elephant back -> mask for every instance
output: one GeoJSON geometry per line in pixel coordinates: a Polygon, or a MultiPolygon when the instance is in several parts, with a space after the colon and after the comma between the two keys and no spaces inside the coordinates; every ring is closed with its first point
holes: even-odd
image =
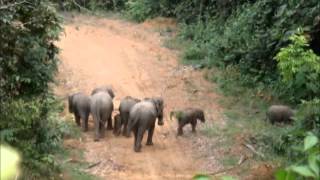
{"type": "Polygon", "coordinates": [[[154,105],[151,101],[142,101],[134,105],[130,111],[130,117],[133,116],[150,116],[155,117],[157,116],[157,112],[154,105]]]}
{"type": "Polygon", "coordinates": [[[113,110],[113,104],[112,99],[109,94],[109,93],[102,91],[100,92],[95,93],[97,94],[92,95],[91,100],[91,109],[98,109],[96,108],[107,110],[113,110]]]}
{"type": "Polygon", "coordinates": [[[106,86],[99,87],[94,89],[93,91],[92,89],[91,95],[93,95],[99,92],[107,92],[112,99],[116,96],[115,95],[113,91],[111,86],[110,85],[106,85],[106,86]]]}
{"type": "Polygon", "coordinates": [[[186,108],[184,111],[183,115],[186,116],[196,118],[203,120],[204,120],[204,113],[202,109],[198,108],[186,108]]]}
{"type": "Polygon", "coordinates": [[[86,111],[89,111],[90,109],[90,97],[89,97],[86,95],[82,93],[78,93],[74,94],[70,96],[69,97],[69,103],[72,107],[73,110],[78,109],[82,109],[86,111]]]}
{"type": "Polygon", "coordinates": [[[129,113],[132,107],[139,102],[140,102],[140,100],[133,98],[129,96],[125,97],[125,98],[121,100],[120,104],[119,109],[121,113],[129,113]]]}
{"type": "Polygon", "coordinates": [[[290,107],[282,105],[273,105],[271,106],[270,106],[266,114],[268,119],[273,123],[276,122],[282,122],[291,121],[292,116],[294,115],[293,111],[290,107]]]}

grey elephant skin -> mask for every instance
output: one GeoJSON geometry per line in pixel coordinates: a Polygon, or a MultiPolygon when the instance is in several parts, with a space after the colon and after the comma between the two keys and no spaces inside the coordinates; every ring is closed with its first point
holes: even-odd
{"type": "Polygon", "coordinates": [[[116,114],[113,119],[114,119],[114,126],[113,133],[115,136],[119,136],[121,132],[122,131],[120,131],[123,124],[122,120],[121,119],[120,114],[116,114]]]}
{"type": "Polygon", "coordinates": [[[95,130],[95,134],[94,141],[99,141],[99,139],[105,135],[105,125],[107,121],[107,129],[110,130],[112,129],[112,112],[114,107],[113,104],[112,99],[109,94],[109,93],[102,91],[98,92],[91,96],[91,105],[90,107],[92,116],[93,116],[95,130]]]}
{"type": "Polygon", "coordinates": [[[134,151],[136,152],[140,152],[142,147],[141,144],[145,131],[149,131],[148,132],[147,142],[146,145],[153,145],[153,143],[152,139],[154,131],[156,119],[158,119],[158,125],[162,126],[164,124],[163,121],[163,105],[164,103],[162,98],[149,98],[147,99],[142,101],[134,105],[130,111],[129,116],[127,131],[127,133],[128,137],[131,132],[131,130],[134,134],[134,151]]]}
{"type": "MultiPolygon", "coordinates": [[[[116,127],[115,125],[115,129],[114,134],[118,136],[119,135],[120,135],[122,129],[122,134],[125,136],[127,136],[127,127],[129,116],[130,111],[135,104],[141,101],[140,99],[134,98],[130,96],[127,96],[121,100],[119,107],[119,111],[120,113],[117,122],[118,123],[116,127]]],[[[115,121],[116,123],[116,120],[115,121]]]]}
{"type": "Polygon", "coordinates": [[[74,93],[76,94],[69,95],[68,98],[68,104],[69,112],[74,114],[76,123],[77,125],[82,127],[83,131],[87,131],[88,129],[88,120],[90,112],[90,97],[82,93],[74,93]],[[82,120],[82,122],[79,121],[82,120]]]}
{"type": "Polygon", "coordinates": [[[172,111],[170,114],[170,120],[174,115],[178,122],[178,126],[177,133],[178,136],[183,135],[183,127],[188,124],[191,124],[192,128],[192,132],[194,132],[195,134],[196,130],[197,120],[199,120],[204,123],[205,121],[204,111],[198,108],[187,108],[185,109],[176,111],[172,111]]]}
{"type": "Polygon", "coordinates": [[[290,107],[283,105],[273,105],[269,107],[266,113],[267,120],[268,120],[272,123],[270,124],[279,123],[288,123],[292,122],[294,114],[294,109],[293,111],[290,107]]]}
{"type": "Polygon", "coordinates": [[[93,95],[99,92],[108,92],[111,98],[113,99],[115,96],[114,92],[113,91],[111,86],[110,85],[106,85],[104,86],[98,87],[92,90],[91,95],[93,95]]]}

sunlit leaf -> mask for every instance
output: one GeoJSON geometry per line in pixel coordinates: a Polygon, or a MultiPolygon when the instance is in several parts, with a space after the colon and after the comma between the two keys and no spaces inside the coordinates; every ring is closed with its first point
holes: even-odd
{"type": "Polygon", "coordinates": [[[291,166],[290,169],[291,170],[294,172],[295,172],[305,177],[315,177],[315,175],[310,169],[308,166],[291,166]]]}
{"type": "Polygon", "coordinates": [[[312,135],[308,135],[304,140],[304,149],[305,151],[311,148],[317,144],[318,142],[318,138],[316,136],[312,135]]]}
{"type": "Polygon", "coordinates": [[[295,180],[295,178],[291,172],[290,174],[290,172],[283,169],[278,170],[275,174],[275,176],[276,180],[295,180]]]}

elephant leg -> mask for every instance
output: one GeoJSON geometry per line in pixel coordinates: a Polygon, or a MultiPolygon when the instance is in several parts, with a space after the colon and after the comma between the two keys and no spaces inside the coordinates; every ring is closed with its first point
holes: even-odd
{"type": "Polygon", "coordinates": [[[85,133],[88,129],[88,115],[84,114],[81,116],[82,123],[81,121],[81,125],[82,129],[85,133]]]}
{"type": "Polygon", "coordinates": [[[123,123],[122,121],[123,125],[123,131],[122,132],[123,136],[126,136],[127,129],[128,123],[128,116],[127,115],[123,115],[123,120],[122,118],[123,123]]]}
{"type": "Polygon", "coordinates": [[[100,126],[101,126],[99,121],[95,116],[94,118],[95,132],[94,142],[95,141],[99,141],[100,135],[100,126]]]}
{"type": "Polygon", "coordinates": [[[177,134],[177,136],[179,136],[183,135],[183,128],[184,124],[180,123],[179,123],[177,131],[178,131],[177,134]]]}
{"type": "Polygon", "coordinates": [[[102,122],[99,122],[99,130],[101,130],[105,127],[104,126],[102,122]]]}
{"type": "Polygon", "coordinates": [[[141,152],[141,147],[142,147],[141,143],[143,138],[143,136],[145,129],[141,127],[138,128],[137,136],[134,149],[135,152],[141,152]]]}
{"type": "Polygon", "coordinates": [[[106,129],[105,127],[105,123],[102,122],[101,125],[102,123],[101,134],[100,138],[101,136],[101,138],[105,137],[105,133],[106,129]]]}
{"type": "Polygon", "coordinates": [[[195,133],[196,132],[196,128],[197,122],[196,120],[191,123],[192,128],[192,132],[195,133]]]}
{"type": "Polygon", "coordinates": [[[88,122],[89,118],[89,114],[90,113],[86,114],[85,119],[85,131],[88,131],[88,122]]]}
{"type": "Polygon", "coordinates": [[[117,136],[119,136],[121,131],[121,120],[119,119],[114,118],[114,125],[113,134],[117,136]]]}
{"type": "Polygon", "coordinates": [[[75,113],[75,115],[74,113],[75,119],[77,126],[81,126],[80,120],[80,116],[75,113]]]}
{"type": "Polygon", "coordinates": [[[137,128],[133,128],[134,138],[134,146],[135,148],[135,143],[136,145],[138,131],[137,128]]]}
{"type": "Polygon", "coordinates": [[[146,145],[153,145],[153,141],[152,140],[155,126],[154,124],[153,126],[149,128],[148,133],[147,141],[146,145]]]}
{"type": "Polygon", "coordinates": [[[128,116],[124,116],[123,125],[123,135],[127,137],[131,137],[131,136],[130,132],[129,134],[127,133],[129,125],[129,116],[127,115],[128,116]]]}
{"type": "Polygon", "coordinates": [[[105,132],[106,130],[105,125],[107,121],[108,117],[102,115],[101,118],[100,127],[101,125],[100,129],[101,133],[100,132],[100,137],[105,137],[105,132]]]}
{"type": "Polygon", "coordinates": [[[107,130],[113,130],[112,122],[112,118],[110,114],[110,117],[108,117],[107,122],[107,130]]]}

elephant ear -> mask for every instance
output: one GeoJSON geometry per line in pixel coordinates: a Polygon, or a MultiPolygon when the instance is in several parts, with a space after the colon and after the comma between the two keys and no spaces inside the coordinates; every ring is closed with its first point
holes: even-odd
{"type": "Polygon", "coordinates": [[[115,95],[112,89],[110,88],[108,88],[107,91],[112,99],[116,96],[115,95]]]}
{"type": "Polygon", "coordinates": [[[152,98],[152,100],[155,105],[155,106],[158,116],[162,115],[163,111],[163,105],[164,103],[162,98],[158,97],[154,98],[152,98]]]}

